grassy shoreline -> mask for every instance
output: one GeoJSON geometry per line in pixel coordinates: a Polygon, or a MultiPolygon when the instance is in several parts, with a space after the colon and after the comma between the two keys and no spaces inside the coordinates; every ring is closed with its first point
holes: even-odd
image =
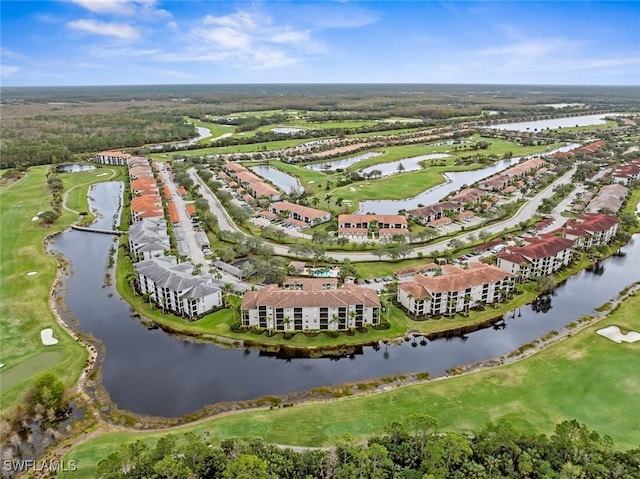
{"type": "Polygon", "coordinates": [[[462,432],[477,431],[485,422],[503,417],[510,419],[514,426],[531,433],[551,432],[556,423],[564,419],[575,419],[602,434],[610,435],[618,447],[629,449],[640,444],[640,417],[628,414],[640,391],[635,368],[635,359],[640,349],[640,343],[616,344],[596,334],[596,330],[609,325],[616,325],[626,330],[640,330],[640,318],[636,313],[640,306],[640,294],[636,293],[602,319],[517,362],[450,378],[403,386],[390,391],[270,410],[264,409],[233,413],[166,430],[147,432],[108,432],[71,449],[63,459],[76,460],[81,469],[73,477],[90,477],[96,463],[116,444],[137,439],[152,445],[161,437],[170,433],[194,432],[201,435],[205,429],[214,441],[235,437],[245,438],[260,437],[269,442],[294,445],[321,446],[329,444],[344,433],[351,433],[360,441],[377,433],[388,423],[405,418],[413,413],[429,414],[437,418],[443,429],[462,432]]]}

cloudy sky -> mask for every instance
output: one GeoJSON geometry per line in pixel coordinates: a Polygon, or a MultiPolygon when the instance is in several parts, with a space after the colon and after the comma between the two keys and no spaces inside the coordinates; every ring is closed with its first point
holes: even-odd
{"type": "Polygon", "coordinates": [[[1,0],[1,85],[8,86],[208,83],[466,83],[639,85],[640,79],[640,2],[476,1],[279,1],[83,0],[41,1],[1,0]]]}

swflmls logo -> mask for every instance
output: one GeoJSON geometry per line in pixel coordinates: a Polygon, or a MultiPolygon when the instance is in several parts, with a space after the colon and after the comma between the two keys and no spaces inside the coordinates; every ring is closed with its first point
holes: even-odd
{"type": "Polygon", "coordinates": [[[77,466],[76,461],[72,460],[68,461],[48,460],[39,461],[33,460],[3,460],[3,470],[7,472],[23,472],[27,471],[40,472],[72,472],[77,471],[77,466]]]}

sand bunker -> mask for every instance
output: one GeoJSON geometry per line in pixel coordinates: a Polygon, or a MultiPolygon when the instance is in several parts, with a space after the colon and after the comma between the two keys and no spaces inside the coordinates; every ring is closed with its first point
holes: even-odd
{"type": "Polygon", "coordinates": [[[618,326],[610,326],[603,329],[598,330],[596,333],[607,338],[619,344],[623,342],[633,343],[640,340],[640,333],[635,331],[631,331],[626,334],[622,334],[618,326]]]}
{"type": "Polygon", "coordinates": [[[95,176],[99,177],[104,176],[109,174],[107,173],[102,173],[95,176]]]}
{"type": "Polygon", "coordinates": [[[36,221],[39,220],[39,216],[33,216],[32,219],[32,221],[36,221]]]}
{"type": "Polygon", "coordinates": [[[58,339],[56,339],[53,335],[53,329],[51,328],[46,328],[41,331],[41,339],[43,344],[46,345],[54,345],[58,343],[58,339]]]}
{"type": "Polygon", "coordinates": [[[32,276],[37,274],[37,272],[33,271],[29,272],[28,271],[27,276],[32,276]]]}
{"type": "Polygon", "coordinates": [[[1,368],[5,365],[3,363],[0,363],[0,368],[1,368]]]}

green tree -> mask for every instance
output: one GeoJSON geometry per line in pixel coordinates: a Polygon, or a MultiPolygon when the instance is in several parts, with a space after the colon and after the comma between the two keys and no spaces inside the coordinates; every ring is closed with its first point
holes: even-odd
{"type": "Polygon", "coordinates": [[[230,462],[228,464],[223,474],[223,479],[269,479],[270,477],[267,471],[267,462],[252,454],[240,454],[237,458],[230,462]]]}

